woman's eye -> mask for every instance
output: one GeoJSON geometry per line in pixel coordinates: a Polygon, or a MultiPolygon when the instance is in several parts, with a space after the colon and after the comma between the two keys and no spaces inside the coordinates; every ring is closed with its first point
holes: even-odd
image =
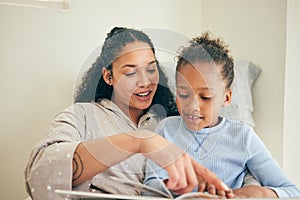
{"type": "Polygon", "coordinates": [[[153,74],[156,72],[156,69],[148,69],[148,71],[147,69],[148,73],[153,74]]]}
{"type": "Polygon", "coordinates": [[[148,64],[147,71],[147,72],[152,74],[156,72],[157,70],[157,66],[156,62],[151,63],[149,66],[148,64]]]}
{"type": "Polygon", "coordinates": [[[178,96],[183,99],[185,99],[189,97],[189,95],[187,94],[179,94],[178,96]]]}
{"type": "Polygon", "coordinates": [[[133,72],[129,72],[125,73],[125,76],[132,76],[136,74],[136,72],[134,70],[133,72]]]}

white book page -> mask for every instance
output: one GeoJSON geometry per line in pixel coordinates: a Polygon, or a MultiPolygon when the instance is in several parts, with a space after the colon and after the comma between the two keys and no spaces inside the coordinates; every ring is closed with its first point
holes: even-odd
{"type": "Polygon", "coordinates": [[[160,197],[138,196],[133,196],[118,194],[109,194],[93,192],[74,191],[70,190],[64,190],[56,189],[55,192],[63,197],[68,198],[87,198],[106,199],[121,199],[130,200],[128,199],[137,200],[152,200],[150,199],[157,200],[166,200],[167,198],[160,197]]]}

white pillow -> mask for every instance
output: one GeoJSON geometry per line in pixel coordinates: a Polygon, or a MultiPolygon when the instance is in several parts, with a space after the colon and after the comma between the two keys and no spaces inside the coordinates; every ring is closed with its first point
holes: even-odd
{"type": "Polygon", "coordinates": [[[228,107],[224,107],[221,113],[224,116],[229,119],[231,119],[244,122],[254,127],[255,123],[253,118],[252,113],[254,109],[252,99],[252,86],[260,72],[262,70],[250,61],[244,60],[238,60],[234,62],[234,69],[235,75],[234,80],[232,86],[232,102],[228,107]]]}

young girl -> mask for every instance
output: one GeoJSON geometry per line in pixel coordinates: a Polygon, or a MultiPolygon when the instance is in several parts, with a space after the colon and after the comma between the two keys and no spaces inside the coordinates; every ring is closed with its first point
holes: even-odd
{"type": "MultiPolygon", "coordinates": [[[[229,51],[224,43],[221,39],[211,39],[207,32],[200,37],[196,37],[190,42],[190,46],[183,49],[179,57],[176,70],[176,84],[177,92],[176,97],[177,105],[180,116],[175,116],[164,119],[159,124],[156,130],[158,132],[172,143],[180,147],[197,161],[213,171],[229,186],[233,189],[242,188],[242,182],[248,170],[255,177],[271,196],[278,197],[300,197],[300,191],[294,184],[289,181],[262,142],[251,127],[245,124],[227,119],[219,115],[221,108],[230,104],[232,94],[231,85],[234,79],[233,60],[229,55],[229,51]]],[[[149,159],[147,165],[144,183],[157,189],[164,190],[161,186],[159,179],[164,180],[168,178],[167,173],[149,159]]],[[[206,188],[194,188],[194,191],[204,191],[206,188]]],[[[178,193],[175,189],[174,194],[178,193]]],[[[147,192],[146,195],[152,195],[147,192]]]]}

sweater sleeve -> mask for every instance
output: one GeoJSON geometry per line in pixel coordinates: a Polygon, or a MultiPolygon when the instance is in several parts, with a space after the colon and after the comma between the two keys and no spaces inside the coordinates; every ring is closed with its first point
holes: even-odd
{"type": "MultiPolygon", "coordinates": [[[[177,195],[171,192],[173,191],[168,190],[165,185],[163,181],[169,178],[169,177],[166,171],[154,162],[152,160],[148,159],[146,163],[146,167],[145,174],[144,184],[162,192],[168,195],[169,196],[175,196],[177,195]]],[[[173,138],[168,136],[167,130],[165,128],[170,126],[171,125],[166,123],[170,122],[170,118],[166,118],[162,120],[161,120],[156,127],[155,132],[165,138],[171,142],[173,138]]],[[[147,196],[161,196],[159,194],[147,191],[148,192],[143,192],[142,195],[147,196]]]]}
{"type": "Polygon", "coordinates": [[[35,146],[29,158],[25,171],[25,183],[28,194],[34,199],[60,199],[60,197],[55,195],[55,189],[61,189],[72,190],[72,162],[73,154],[78,144],[80,143],[82,135],[85,130],[85,121],[83,109],[78,105],[73,105],[60,113],[55,117],[50,126],[48,134],[35,146]]]}
{"type": "Polygon", "coordinates": [[[248,154],[248,160],[246,164],[247,167],[253,176],[260,182],[262,186],[268,187],[274,190],[280,198],[295,197],[300,197],[300,192],[296,185],[290,182],[288,178],[284,173],[276,161],[272,156],[263,143],[253,130],[251,127],[247,137],[246,146],[248,154]]]}
{"type": "MultiPolygon", "coordinates": [[[[152,160],[148,159],[147,162],[146,167],[146,171],[145,175],[144,184],[151,187],[155,189],[164,192],[162,193],[167,193],[164,186],[163,185],[163,181],[167,179],[168,179],[168,175],[166,171],[160,167],[155,163],[152,160]]],[[[144,196],[161,196],[161,195],[148,191],[146,191],[141,193],[144,196]]]]}

